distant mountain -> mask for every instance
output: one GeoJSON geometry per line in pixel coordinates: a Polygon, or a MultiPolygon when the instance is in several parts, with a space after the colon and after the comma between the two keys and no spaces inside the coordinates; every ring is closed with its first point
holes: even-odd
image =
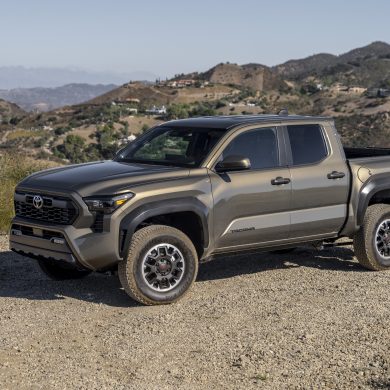
{"type": "Polygon", "coordinates": [[[366,46],[360,48],[354,49],[346,53],[339,56],[340,60],[345,63],[355,61],[360,61],[364,60],[375,59],[390,58],[390,45],[384,42],[377,41],[370,44],[366,46]]]}
{"type": "Polygon", "coordinates": [[[283,77],[289,79],[300,81],[307,77],[312,76],[325,79],[329,82],[340,82],[350,86],[357,85],[364,87],[385,87],[390,85],[390,45],[384,42],[374,42],[366,46],[352,50],[344,54],[338,56],[324,53],[311,56],[304,59],[292,60],[272,68],[283,77]]]}
{"type": "Polygon", "coordinates": [[[337,63],[338,56],[334,55],[325,53],[321,53],[310,56],[304,59],[290,60],[282,64],[275,67],[274,66],[274,70],[283,76],[289,78],[294,78],[305,77],[313,72],[317,73],[328,67],[332,66],[337,63]]]}
{"type": "Polygon", "coordinates": [[[29,68],[18,66],[0,67],[0,89],[30,88],[39,87],[51,88],[73,83],[100,84],[122,84],[130,80],[149,81],[154,81],[157,76],[149,72],[145,72],[139,71],[120,74],[108,72],[95,72],[82,70],[63,68],[29,68]]]}
{"type": "Polygon", "coordinates": [[[118,87],[114,84],[104,85],[74,84],[69,84],[60,87],[52,88],[39,88],[0,90],[0,97],[10,102],[16,103],[19,106],[28,111],[47,111],[67,105],[72,105],[81,103],[87,101],[114,89],[118,87]]]}

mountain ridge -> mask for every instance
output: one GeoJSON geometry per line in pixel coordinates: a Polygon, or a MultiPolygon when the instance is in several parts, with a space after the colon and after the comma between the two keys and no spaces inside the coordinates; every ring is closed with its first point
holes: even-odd
{"type": "Polygon", "coordinates": [[[90,71],[81,69],[65,68],[43,67],[6,66],[0,66],[0,89],[33,88],[40,87],[51,88],[60,87],[67,84],[71,84],[75,83],[80,84],[85,83],[93,85],[100,84],[114,84],[119,85],[132,80],[146,80],[151,81],[156,79],[156,75],[150,72],[144,71],[130,71],[122,74],[108,71],[90,71]]]}
{"type": "Polygon", "coordinates": [[[106,85],[102,84],[93,85],[84,83],[71,83],[60,87],[50,88],[41,87],[29,88],[19,88],[8,90],[0,90],[0,98],[16,104],[23,109],[27,111],[47,111],[69,105],[79,104],[94,98],[118,87],[117,85],[113,84],[106,85]]]}
{"type": "MultiPolygon", "coordinates": [[[[365,46],[354,49],[340,55],[336,55],[327,53],[321,53],[312,55],[302,59],[294,59],[273,67],[274,70],[284,77],[294,80],[307,77],[311,75],[318,76],[327,76],[339,71],[355,71],[357,67],[366,66],[368,62],[376,62],[380,64],[390,58],[390,44],[380,41],[375,41],[365,46]]],[[[362,77],[359,76],[357,82],[361,81],[362,77]]]]}

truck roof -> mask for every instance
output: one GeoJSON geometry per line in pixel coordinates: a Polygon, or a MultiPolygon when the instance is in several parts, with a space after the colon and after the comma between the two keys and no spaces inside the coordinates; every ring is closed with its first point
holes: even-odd
{"type": "Polygon", "coordinates": [[[262,115],[241,115],[219,116],[209,116],[185,119],[169,121],[161,125],[163,126],[167,125],[177,127],[191,127],[196,128],[203,127],[224,129],[228,129],[236,126],[254,123],[270,123],[292,121],[290,122],[299,121],[325,121],[334,120],[330,117],[316,116],[288,115],[268,115],[264,114],[262,115]]]}

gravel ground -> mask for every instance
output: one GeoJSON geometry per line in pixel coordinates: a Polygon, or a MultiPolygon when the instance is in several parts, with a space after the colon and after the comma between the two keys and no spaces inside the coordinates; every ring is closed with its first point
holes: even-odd
{"type": "Polygon", "coordinates": [[[40,272],[35,262],[8,251],[7,239],[3,235],[0,239],[0,388],[5,389],[247,389],[390,389],[390,272],[375,273],[363,270],[357,263],[350,248],[331,249],[320,251],[310,248],[300,248],[288,255],[264,254],[230,257],[203,264],[197,281],[188,295],[177,304],[157,307],[143,307],[130,300],[121,289],[117,277],[96,274],[79,281],[53,282],[40,272]]]}

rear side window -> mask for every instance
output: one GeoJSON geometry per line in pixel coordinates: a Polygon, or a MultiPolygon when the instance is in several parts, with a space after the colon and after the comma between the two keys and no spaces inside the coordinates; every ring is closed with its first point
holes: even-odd
{"type": "Polygon", "coordinates": [[[275,167],[279,165],[277,136],[275,128],[263,128],[246,132],[239,135],[229,144],[222,154],[222,158],[225,158],[231,155],[240,155],[249,158],[251,165],[251,169],[262,169],[275,167]]]}
{"type": "Polygon", "coordinates": [[[306,125],[293,125],[287,126],[287,129],[290,141],[291,149],[292,153],[293,165],[300,165],[317,163],[325,158],[328,154],[327,148],[322,129],[319,125],[313,124],[306,125]]]}

